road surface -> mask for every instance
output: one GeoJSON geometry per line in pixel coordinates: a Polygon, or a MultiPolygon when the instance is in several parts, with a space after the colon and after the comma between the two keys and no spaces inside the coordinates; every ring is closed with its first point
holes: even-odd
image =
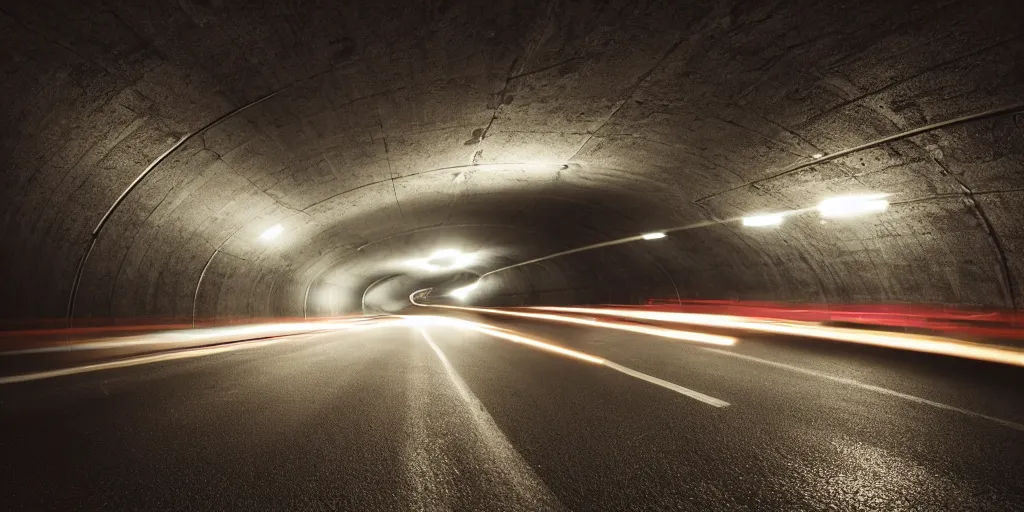
{"type": "Polygon", "coordinates": [[[588,354],[608,364],[598,364],[453,325],[394,323],[364,330],[300,334],[254,348],[0,385],[3,508],[11,510],[126,509],[145,510],[363,510],[1022,510],[1024,502],[1024,369],[840,343],[748,336],[732,347],[716,347],[599,328],[476,316],[478,321],[588,354]]]}

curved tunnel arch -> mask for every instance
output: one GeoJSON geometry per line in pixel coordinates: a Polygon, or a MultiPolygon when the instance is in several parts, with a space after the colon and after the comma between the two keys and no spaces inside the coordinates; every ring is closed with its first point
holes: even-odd
{"type": "MultiPolygon", "coordinates": [[[[458,3],[423,27],[404,5],[298,9],[281,18],[275,5],[238,13],[226,6],[111,6],[86,0],[67,12],[5,3],[3,18],[14,58],[6,65],[4,142],[3,237],[2,261],[8,324],[40,320],[106,322],[305,315],[316,280],[347,271],[343,256],[361,244],[446,222],[465,235],[500,242],[509,263],[661,227],[732,217],[756,211],[807,207],[825,196],[866,190],[893,193],[892,210],[874,219],[825,226],[800,218],[775,231],[738,230],[728,223],[674,234],[663,241],[576,255],[502,278],[508,292],[494,303],[632,301],[647,295],[840,302],[911,301],[1018,307],[1022,284],[1024,236],[1018,226],[1024,148],[1019,99],[1024,96],[1024,43],[996,37],[1024,15],[1018,2],[993,2],[981,8],[960,1],[929,13],[879,2],[828,10],[812,2],[639,6],[620,11],[596,2],[585,15],[564,13],[559,2],[480,13],[458,3]],[[467,226],[503,223],[545,236],[477,234],[467,226]],[[280,222],[288,228],[279,245],[260,244],[259,233],[280,222]],[[343,51],[330,43],[342,37],[357,43],[343,51]],[[617,293],[625,282],[637,293],[617,293]]],[[[391,271],[367,262],[351,280],[391,271]]],[[[329,305],[327,314],[340,314],[350,301],[329,305]]]]}

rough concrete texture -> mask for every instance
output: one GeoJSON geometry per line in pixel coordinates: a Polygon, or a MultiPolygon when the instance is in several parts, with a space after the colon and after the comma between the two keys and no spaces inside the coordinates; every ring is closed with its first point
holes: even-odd
{"type": "Polygon", "coordinates": [[[1024,118],[1012,113],[931,130],[793,171],[795,165],[927,125],[1024,102],[1024,4],[1016,0],[915,2],[722,1],[464,2],[459,1],[245,2],[239,0],[117,1],[1,1],[2,184],[0,271],[5,316],[10,322],[64,318],[80,263],[102,218],[116,204],[83,266],[73,314],[81,323],[129,319],[191,320],[212,318],[357,312],[367,286],[390,275],[403,277],[367,297],[379,305],[392,300],[380,291],[452,282],[412,271],[404,262],[446,245],[485,252],[476,273],[561,250],[657,229],[769,210],[807,207],[832,194],[868,191],[892,193],[893,208],[881,215],[821,225],[814,216],[797,218],[776,230],[747,230],[734,223],[679,232],[667,239],[580,254],[496,275],[488,285],[490,301],[503,304],[632,301],[648,296],[829,301],[907,301],[1019,307],[1024,279],[1024,238],[1019,224],[1024,156],[1024,118]],[[119,204],[115,201],[153,162],[175,147],[119,204]],[[285,231],[270,244],[258,236],[276,223],[285,231]]]}

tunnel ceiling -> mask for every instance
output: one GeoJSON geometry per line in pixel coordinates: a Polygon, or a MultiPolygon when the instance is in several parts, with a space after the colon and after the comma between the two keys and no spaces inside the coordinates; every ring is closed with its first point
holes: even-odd
{"type": "Polygon", "coordinates": [[[398,275],[407,286],[445,281],[446,276],[419,276],[404,263],[440,247],[456,246],[482,254],[476,273],[557,251],[652,230],[731,218],[745,213],[807,207],[830,195],[866,191],[891,193],[892,209],[876,217],[832,225],[801,217],[776,230],[748,230],[731,222],[678,232],[666,239],[582,254],[496,275],[490,291],[495,303],[627,301],[662,296],[829,301],[918,301],[1015,307],[1024,275],[1024,232],[1019,223],[1024,186],[1024,76],[1021,2],[728,2],[549,1],[545,2],[244,2],[232,0],[26,2],[2,1],[3,44],[3,268],[7,319],[63,319],[72,296],[75,318],[187,321],[193,317],[320,315],[355,311],[369,284],[398,275]],[[259,235],[279,223],[284,231],[270,243],[259,235]]]}

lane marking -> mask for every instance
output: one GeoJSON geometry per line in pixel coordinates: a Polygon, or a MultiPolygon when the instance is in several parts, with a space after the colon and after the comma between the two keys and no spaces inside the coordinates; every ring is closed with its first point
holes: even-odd
{"type": "Polygon", "coordinates": [[[704,350],[779,368],[836,382],[926,405],[990,421],[1020,431],[1024,431],[1024,425],[995,417],[911,395],[886,388],[865,383],[852,379],[835,376],[812,370],[756,357],[713,348],[700,347],[704,350]]]}
{"type": "MultiPolygon", "coordinates": [[[[624,374],[667,389],[718,408],[728,407],[730,403],[685,387],[664,380],[619,364],[604,358],[526,337],[500,328],[466,320],[441,317],[420,317],[420,320],[445,324],[468,329],[488,335],[577,359],[594,364],[600,365],[624,374]]],[[[407,317],[410,322],[417,323],[416,317],[407,317]]]]}
{"type": "Polygon", "coordinates": [[[696,391],[652,376],[606,360],[603,364],[607,367],[625,374],[665,388],[713,406],[720,408],[728,407],[730,404],[724,401],[696,391]]]}
{"type": "Polygon", "coordinates": [[[424,328],[418,328],[420,333],[441,363],[453,385],[456,389],[463,400],[468,403],[475,406],[478,401],[458,374],[445,355],[429,335],[424,328]]]}
{"type": "MultiPolygon", "coordinates": [[[[477,433],[490,455],[489,459],[484,462],[474,470],[497,473],[497,480],[507,482],[519,503],[504,503],[493,508],[497,510],[564,510],[564,506],[511,443],[486,409],[484,405],[472,392],[445,355],[423,327],[416,328],[440,362],[449,380],[466,406],[466,410],[472,419],[477,433]]],[[[496,492],[496,496],[503,494],[502,490],[492,483],[490,488],[496,492]]],[[[437,459],[433,458],[420,464],[438,464],[437,459]]],[[[431,496],[430,503],[436,505],[437,496],[431,496]]],[[[446,509],[449,507],[435,507],[439,509],[446,509]]]]}

